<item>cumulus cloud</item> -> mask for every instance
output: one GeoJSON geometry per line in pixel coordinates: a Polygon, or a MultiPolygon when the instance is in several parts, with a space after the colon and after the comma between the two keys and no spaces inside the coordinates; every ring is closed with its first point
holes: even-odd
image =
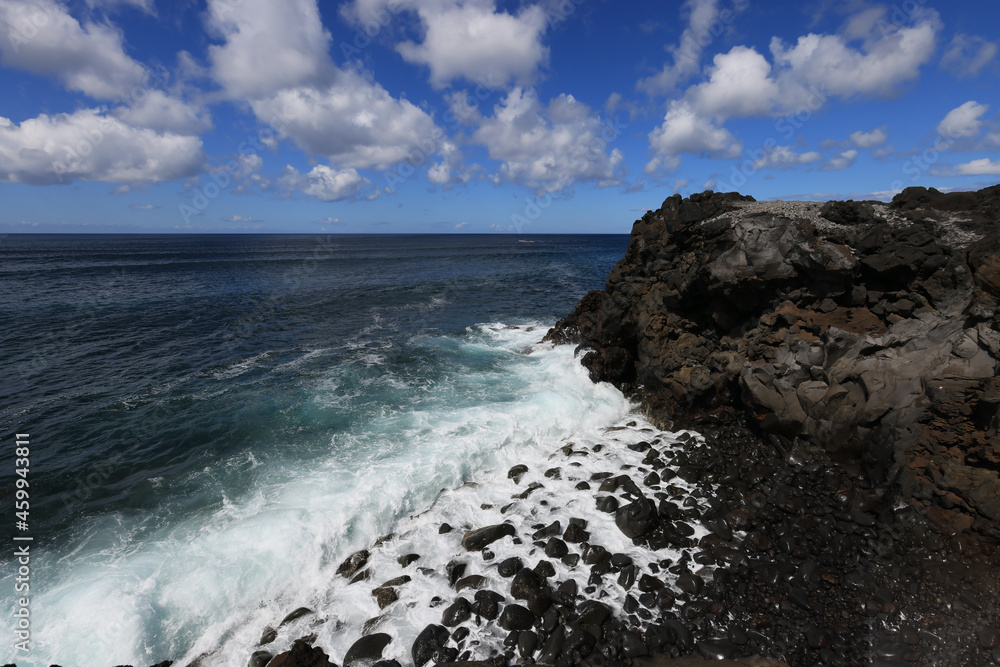
{"type": "MultiPolygon", "coordinates": [[[[671,103],[662,123],[649,134],[650,145],[653,151],[662,158],[663,165],[677,166],[671,158],[683,153],[704,154],[711,157],[732,158],[738,157],[743,145],[728,130],[715,124],[705,114],[704,115],[684,101],[671,103]]],[[[654,170],[658,164],[650,165],[654,170]]]]}
{"type": "Polygon", "coordinates": [[[946,49],[941,61],[940,66],[960,78],[969,77],[978,75],[980,71],[994,60],[998,51],[998,45],[981,37],[964,34],[956,34],[946,49]]]}
{"type": "Polygon", "coordinates": [[[340,170],[324,165],[318,165],[306,174],[302,174],[296,169],[290,166],[286,166],[283,176],[279,179],[279,185],[288,190],[297,190],[322,201],[336,201],[355,198],[367,187],[371,185],[370,180],[362,176],[354,169],[346,169],[340,170]]]}
{"type": "Polygon", "coordinates": [[[213,75],[231,97],[248,101],[259,120],[273,126],[281,137],[289,139],[305,152],[327,158],[331,166],[314,169],[307,175],[291,175],[283,182],[302,184],[308,195],[330,200],[353,196],[355,190],[365,185],[355,170],[367,168],[384,169],[419,154],[423,160],[436,152],[444,134],[425,111],[404,99],[397,99],[359,70],[336,68],[329,54],[330,35],[323,27],[315,0],[295,0],[277,5],[269,0],[244,0],[237,11],[227,0],[210,0],[209,24],[225,42],[209,48],[213,75]]]}
{"type": "Polygon", "coordinates": [[[181,134],[197,134],[212,128],[211,117],[205,109],[185,102],[158,89],[142,90],[142,95],[134,98],[131,104],[120,106],[114,109],[113,114],[124,122],[134,126],[181,134]]]}
{"type": "Polygon", "coordinates": [[[1000,175],[1000,161],[993,161],[988,158],[980,158],[964,164],[957,165],[954,170],[961,175],[1000,175]]]}
{"type": "Polygon", "coordinates": [[[209,56],[215,77],[232,98],[261,98],[287,88],[306,85],[322,85],[330,82],[335,71],[328,53],[331,37],[322,25],[316,0],[289,0],[279,3],[268,0],[242,0],[239,4],[227,0],[209,0],[207,26],[214,34],[224,40],[223,44],[209,46],[209,56]]]}
{"type": "Polygon", "coordinates": [[[33,184],[67,183],[76,180],[131,183],[169,181],[197,174],[206,162],[200,138],[155,131],[126,124],[116,118],[104,115],[95,109],[83,109],[72,114],[42,115],[25,121],[18,125],[5,118],[0,118],[0,180],[33,184]]]}
{"type": "MultiPolygon", "coordinates": [[[[857,96],[892,97],[919,76],[921,66],[932,57],[941,23],[936,12],[921,8],[910,15],[910,25],[897,26],[890,32],[883,32],[884,7],[855,13],[838,34],[807,34],[790,46],[775,36],[770,43],[771,60],[752,47],[738,46],[715,56],[706,71],[706,80],[687,88],[681,97],[669,103],[663,121],[649,136],[654,161],[646,169],[677,166],[681,153],[703,154],[712,157],[734,157],[741,149],[740,142],[723,126],[728,119],[795,113],[805,108],[815,113],[832,97],[847,99],[857,96]]],[[[881,129],[868,133],[855,133],[856,141],[874,143],[885,133],[881,129]]],[[[845,153],[830,162],[832,167],[853,162],[845,153]]]]}
{"type": "Polygon", "coordinates": [[[870,148],[885,143],[889,137],[886,132],[887,126],[883,126],[869,132],[857,131],[850,135],[850,141],[860,148],[870,148]]]}
{"type": "Polygon", "coordinates": [[[848,98],[856,95],[890,97],[897,95],[902,86],[919,78],[920,67],[932,58],[941,24],[936,11],[920,10],[913,13],[913,25],[905,26],[883,36],[871,14],[864,14],[865,21],[848,25],[851,32],[847,34],[821,35],[812,33],[799,37],[795,45],[787,46],[779,37],[772,38],[770,49],[776,67],[781,69],[783,98],[797,104],[797,98],[811,86],[817,86],[835,96],[848,98]],[[860,38],[863,42],[857,48],[851,45],[860,38]]]}
{"type": "Polygon", "coordinates": [[[82,24],[70,15],[66,8],[52,0],[4,0],[0,6],[0,64],[37,74],[58,77],[69,90],[78,91],[97,99],[125,98],[135,86],[142,86],[148,75],[142,66],[125,53],[121,32],[108,23],[87,22],[82,24]]]}
{"type": "Polygon", "coordinates": [[[415,5],[425,32],[422,43],[404,42],[396,48],[406,61],[429,66],[431,84],[438,89],[457,79],[479,82],[485,80],[502,83],[529,84],[534,78],[537,68],[548,59],[548,50],[541,42],[549,21],[539,5],[526,5],[515,15],[498,10],[491,0],[467,0],[450,4],[422,3],[415,5]]]}
{"type": "Polygon", "coordinates": [[[754,170],[758,170],[766,168],[781,169],[787,169],[791,167],[810,164],[818,161],[823,158],[818,152],[812,151],[801,153],[796,152],[792,146],[777,146],[768,151],[764,151],[764,155],[758,158],[754,163],[754,170]]]}
{"type": "Polygon", "coordinates": [[[859,155],[857,149],[850,149],[840,153],[829,160],[822,168],[826,171],[837,171],[846,169],[853,165],[859,155]]]}
{"type": "Polygon", "coordinates": [[[305,151],[324,156],[342,167],[365,168],[385,168],[418,153],[424,156],[436,153],[443,134],[427,113],[406,100],[395,99],[383,88],[351,70],[340,73],[336,84],[325,88],[300,87],[281,90],[270,97],[254,101],[251,105],[258,117],[273,124],[305,151]]]}
{"type": "Polygon", "coordinates": [[[476,127],[470,141],[486,147],[491,158],[501,161],[501,176],[508,181],[551,191],[560,190],[571,186],[576,182],[589,181],[603,187],[620,184],[619,170],[623,159],[622,151],[611,146],[624,127],[595,116],[588,107],[569,95],[560,95],[552,99],[547,106],[542,104],[534,91],[515,88],[495,107],[493,117],[482,117],[476,109],[470,112],[467,100],[461,95],[452,96],[452,107],[466,105],[462,110],[476,127]]]}
{"type": "Polygon", "coordinates": [[[771,66],[763,56],[753,49],[740,46],[714,57],[708,80],[689,89],[686,95],[698,112],[720,118],[767,115],[774,107],[780,95],[778,84],[771,77],[771,66]]]}
{"type": "Polygon", "coordinates": [[[971,100],[950,111],[938,125],[937,130],[940,135],[951,139],[970,138],[978,136],[984,124],[980,119],[988,111],[989,106],[971,100]]]}
{"type": "Polygon", "coordinates": [[[543,4],[535,2],[524,3],[517,12],[499,10],[494,0],[355,0],[342,7],[341,13],[348,21],[366,29],[379,30],[403,14],[415,14],[419,22],[420,41],[406,40],[395,47],[405,61],[429,67],[432,87],[442,88],[457,80],[465,80],[475,83],[490,82],[491,86],[528,85],[535,79],[538,68],[548,61],[549,50],[542,42],[552,16],[561,21],[563,13],[558,11],[547,13],[543,4]]]}

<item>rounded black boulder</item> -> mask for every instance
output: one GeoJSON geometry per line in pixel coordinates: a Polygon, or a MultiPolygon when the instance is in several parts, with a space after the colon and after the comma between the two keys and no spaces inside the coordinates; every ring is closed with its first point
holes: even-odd
{"type": "Polygon", "coordinates": [[[467,551],[480,551],[490,544],[506,536],[511,536],[515,535],[515,530],[513,526],[509,524],[498,524],[467,532],[463,538],[462,545],[467,551]]]}
{"type": "Polygon", "coordinates": [[[390,635],[383,633],[373,633],[357,640],[348,650],[344,658],[343,667],[368,667],[381,659],[383,650],[391,641],[390,635]]]}
{"type": "Polygon", "coordinates": [[[519,557],[513,556],[499,563],[498,568],[498,573],[500,576],[505,578],[513,576],[523,567],[523,562],[519,557]]]}
{"type": "Polygon", "coordinates": [[[544,552],[549,558],[559,559],[568,554],[568,547],[564,541],[556,537],[551,537],[546,545],[544,552]]]}
{"type": "Polygon", "coordinates": [[[321,648],[312,646],[303,640],[296,640],[290,650],[276,656],[267,664],[271,667],[332,667],[333,664],[321,648]]]}
{"type": "Polygon", "coordinates": [[[444,610],[442,617],[442,624],[447,627],[453,627],[469,619],[472,613],[472,609],[469,601],[464,598],[459,597],[454,603],[444,610]]]}
{"type": "Polygon", "coordinates": [[[527,568],[522,568],[513,578],[510,591],[512,596],[516,599],[527,600],[531,593],[541,588],[542,584],[541,578],[532,570],[527,568]]]}
{"type": "Polygon", "coordinates": [[[531,628],[534,622],[534,616],[526,607],[515,604],[507,604],[500,616],[498,623],[504,629],[509,631],[516,630],[527,630],[531,628]]]}
{"type": "Polygon", "coordinates": [[[411,652],[412,658],[416,667],[421,667],[431,660],[437,651],[444,647],[449,637],[449,632],[445,627],[435,624],[430,624],[423,629],[414,641],[411,652]]]}
{"type": "Polygon", "coordinates": [[[649,500],[643,496],[639,496],[635,501],[619,508],[616,512],[615,522],[620,531],[627,537],[631,538],[642,537],[657,525],[657,511],[655,505],[649,500]]]}

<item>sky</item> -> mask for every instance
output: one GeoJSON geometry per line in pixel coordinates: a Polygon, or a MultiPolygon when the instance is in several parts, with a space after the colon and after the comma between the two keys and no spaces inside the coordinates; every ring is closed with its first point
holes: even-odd
{"type": "Polygon", "coordinates": [[[889,199],[903,188],[918,185],[949,191],[976,189],[1000,182],[1000,7],[995,0],[898,0],[894,5],[860,0],[697,0],[650,2],[584,0],[0,0],[0,233],[214,232],[223,233],[628,233],[634,220],[673,194],[734,190],[764,199],[889,199]]]}

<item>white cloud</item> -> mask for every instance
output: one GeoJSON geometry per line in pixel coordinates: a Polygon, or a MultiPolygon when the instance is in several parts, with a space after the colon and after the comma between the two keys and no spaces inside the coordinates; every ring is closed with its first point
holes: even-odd
{"type": "Polygon", "coordinates": [[[428,179],[432,184],[443,185],[448,184],[451,180],[451,171],[449,166],[445,163],[436,163],[428,169],[428,179]]]}
{"type": "Polygon", "coordinates": [[[998,45],[981,37],[964,34],[956,34],[952,40],[946,50],[941,60],[941,67],[960,78],[975,76],[986,66],[995,60],[998,50],[998,45]]]}
{"type": "Polygon", "coordinates": [[[848,98],[856,95],[890,97],[897,95],[902,86],[919,78],[920,67],[932,57],[941,25],[937,13],[931,10],[920,10],[913,13],[914,24],[900,28],[893,33],[882,36],[868,14],[862,14],[866,21],[859,23],[847,23],[851,32],[846,35],[820,35],[811,33],[800,37],[793,46],[787,46],[778,37],[772,38],[770,48],[776,67],[782,69],[781,78],[783,98],[797,104],[797,98],[811,86],[817,86],[835,96],[848,98]],[[869,31],[859,49],[852,47],[851,42],[861,37],[860,33],[864,28],[869,31]]]}
{"type": "Polygon", "coordinates": [[[290,166],[286,166],[283,176],[279,179],[279,185],[288,190],[298,190],[307,195],[323,201],[335,201],[354,198],[364,189],[372,184],[370,180],[362,176],[354,169],[339,170],[325,165],[317,165],[308,174],[302,174],[296,169],[290,166]]]}
{"type": "Polygon", "coordinates": [[[444,134],[426,113],[408,101],[395,99],[382,87],[351,71],[341,72],[335,85],[322,89],[307,87],[285,89],[268,98],[252,102],[253,109],[260,119],[273,124],[305,151],[326,157],[341,167],[366,168],[384,168],[414,156],[426,159],[437,151],[444,134]]]}
{"type": "Polygon", "coordinates": [[[147,75],[142,66],[125,53],[121,32],[110,24],[90,22],[82,24],[70,15],[65,7],[51,0],[4,0],[0,5],[0,63],[36,74],[58,77],[68,89],[78,91],[98,99],[108,99],[126,97],[134,87],[143,85],[147,75]]]}
{"type": "Polygon", "coordinates": [[[213,75],[231,97],[256,99],[271,95],[283,89],[307,85],[322,85],[331,82],[335,70],[328,54],[331,36],[323,27],[315,0],[288,0],[278,3],[271,0],[242,0],[238,4],[228,0],[209,0],[207,25],[209,29],[224,40],[224,44],[209,46],[209,57],[212,63],[213,75]]]}
{"type": "Polygon", "coordinates": [[[850,140],[857,146],[861,148],[870,148],[885,143],[888,137],[886,131],[887,126],[883,126],[869,132],[857,131],[850,135],[850,140]]]}
{"type": "MultiPolygon", "coordinates": [[[[920,9],[911,14],[912,23],[883,34],[881,19],[884,9],[855,14],[839,34],[809,34],[801,37],[790,47],[776,37],[771,39],[771,61],[751,47],[737,46],[715,56],[703,82],[688,87],[680,98],[670,101],[663,122],[649,135],[652,152],[662,163],[647,164],[647,171],[662,166],[675,167],[681,153],[696,153],[718,158],[736,157],[743,145],[722,125],[730,118],[818,111],[830,97],[850,98],[858,95],[889,97],[898,94],[902,87],[919,77],[920,68],[932,56],[941,24],[936,11],[920,9]]],[[[873,142],[880,137],[877,132],[857,134],[857,140],[873,142]]],[[[842,154],[831,161],[832,169],[854,160],[842,154]]]]}
{"type": "Polygon", "coordinates": [[[117,107],[113,112],[120,120],[134,126],[181,134],[197,134],[211,128],[212,124],[208,112],[169,95],[158,89],[144,90],[141,97],[136,97],[131,105],[117,107]]]}
{"type": "Polygon", "coordinates": [[[753,165],[755,170],[759,170],[764,168],[785,169],[795,166],[810,164],[820,160],[822,157],[818,152],[812,151],[801,153],[797,153],[792,146],[776,146],[764,152],[764,155],[756,160],[753,165]]]}
{"type": "Polygon", "coordinates": [[[169,181],[199,173],[205,163],[201,140],[195,137],[166,133],[130,126],[113,117],[104,116],[94,109],[83,109],[72,114],[42,115],[25,121],[18,125],[5,118],[0,118],[0,180],[33,184],[67,183],[76,180],[128,183],[169,181]]]}
{"type": "MultiPolygon", "coordinates": [[[[619,170],[624,156],[620,150],[610,148],[623,128],[592,115],[590,108],[565,93],[552,99],[547,106],[542,105],[534,91],[514,88],[496,108],[492,117],[482,117],[476,110],[470,118],[478,125],[471,138],[472,142],[486,146],[491,158],[501,161],[501,176],[509,181],[551,191],[564,189],[582,181],[591,181],[602,187],[620,184],[619,170]]],[[[462,94],[452,97],[452,107],[469,104],[462,94]]]]}
{"type": "Polygon", "coordinates": [[[430,83],[440,89],[457,78],[477,83],[486,80],[500,84],[511,83],[523,85],[531,83],[539,66],[547,61],[549,51],[541,42],[549,21],[540,5],[526,5],[515,15],[499,10],[492,0],[460,0],[452,2],[408,2],[404,4],[417,11],[424,30],[422,43],[403,42],[396,47],[402,57],[409,62],[425,65],[430,68],[430,83]]]}
{"type": "Polygon", "coordinates": [[[858,156],[858,150],[854,149],[849,149],[831,158],[823,168],[826,171],[838,171],[846,169],[853,165],[858,156]]]}
{"type": "Polygon", "coordinates": [[[771,111],[780,96],[778,85],[770,76],[772,68],[765,58],[753,49],[738,45],[727,53],[715,55],[708,81],[688,89],[687,95],[692,104],[699,112],[723,119],[733,116],[741,117],[765,115],[771,111]]]}
{"type": "Polygon", "coordinates": [[[129,207],[134,210],[153,210],[161,208],[157,205],[147,204],[142,205],[138,204],[133,204],[129,207]]]}
{"type": "Polygon", "coordinates": [[[683,153],[706,154],[711,157],[734,158],[739,156],[743,146],[729,131],[715,124],[705,115],[698,112],[685,102],[671,102],[662,123],[649,134],[650,145],[655,154],[659,156],[667,166],[676,166],[675,157],[683,153]]]}
{"type": "Polygon", "coordinates": [[[983,123],[980,119],[988,110],[990,106],[970,100],[949,112],[936,128],[939,134],[949,139],[970,138],[978,135],[983,127],[983,123]]]}
{"type": "Polygon", "coordinates": [[[404,99],[397,99],[358,70],[335,68],[329,54],[330,34],[323,28],[315,0],[293,0],[279,5],[269,0],[244,0],[238,9],[223,0],[210,0],[210,24],[225,40],[225,44],[210,47],[213,75],[233,98],[248,100],[258,119],[276,128],[280,136],[289,138],[304,151],[327,158],[339,177],[333,178],[333,173],[313,170],[318,192],[344,193],[349,170],[367,168],[383,169],[407,159],[427,159],[436,152],[443,133],[426,112],[404,99]]]}
{"type": "Polygon", "coordinates": [[[954,170],[961,175],[1000,175],[1000,161],[995,162],[987,158],[980,158],[964,164],[957,165],[954,170]]]}
{"type": "Polygon", "coordinates": [[[676,86],[686,81],[699,72],[703,52],[706,44],[711,41],[713,24],[717,24],[719,15],[718,0],[686,0],[681,12],[688,15],[687,24],[678,45],[670,48],[672,62],[666,64],[658,74],[638,82],[637,88],[645,91],[651,95],[668,93],[674,90],[676,86]]]}

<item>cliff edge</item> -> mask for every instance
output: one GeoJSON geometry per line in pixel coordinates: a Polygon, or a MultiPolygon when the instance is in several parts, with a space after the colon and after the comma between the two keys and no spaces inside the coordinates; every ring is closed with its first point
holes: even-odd
{"type": "Polygon", "coordinates": [[[547,334],[547,340],[578,343],[594,380],[612,382],[642,401],[652,419],[666,426],[698,426],[707,422],[741,418],[786,453],[800,446],[821,445],[835,461],[860,468],[874,484],[888,484],[891,499],[921,509],[949,536],[971,530],[993,543],[1000,541],[1000,280],[1000,185],[979,191],[945,194],[933,189],[908,188],[890,202],[759,202],[741,194],[706,192],[683,199],[677,194],[635,222],[626,256],[612,270],[604,291],[591,292],[547,334]]]}

